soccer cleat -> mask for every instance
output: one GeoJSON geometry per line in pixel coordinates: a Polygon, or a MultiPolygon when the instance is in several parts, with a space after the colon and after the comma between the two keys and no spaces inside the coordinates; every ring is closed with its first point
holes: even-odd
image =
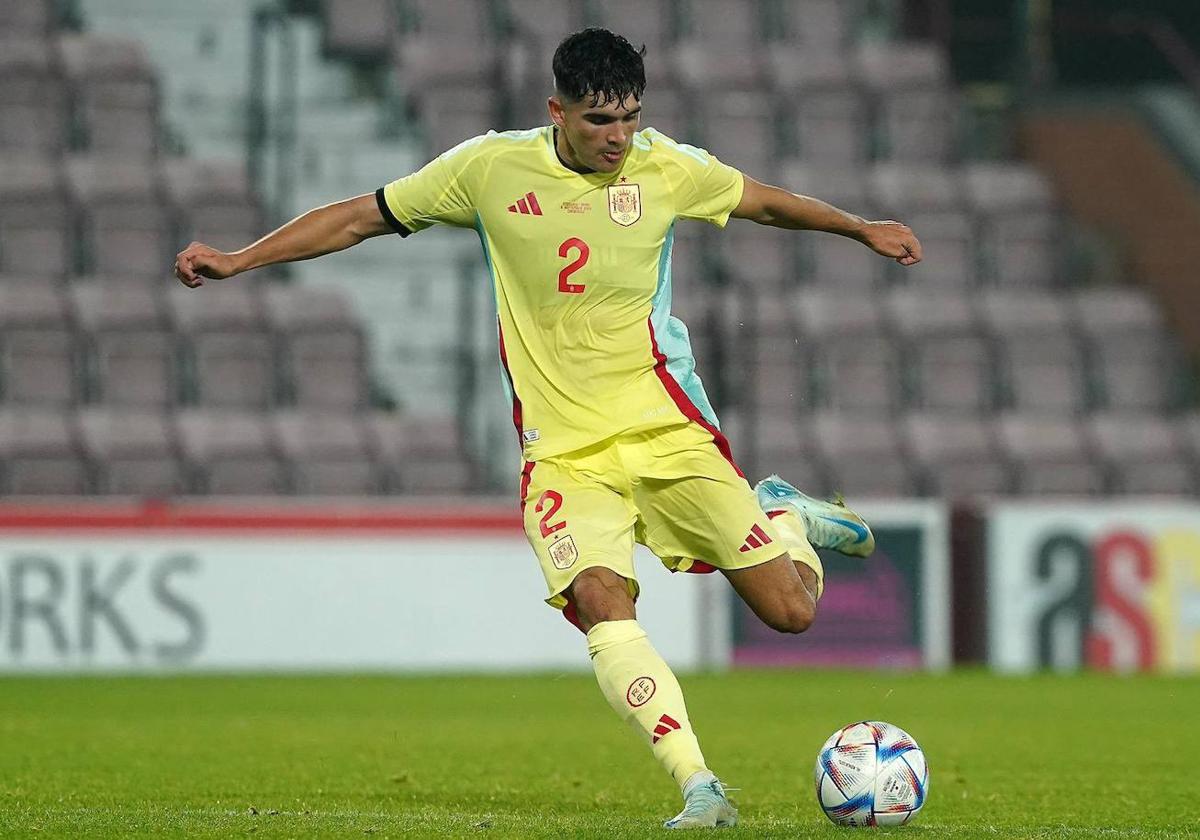
{"type": "Polygon", "coordinates": [[[737,825],[737,812],[725,795],[725,788],[719,780],[713,779],[691,787],[685,794],[685,807],[676,817],[664,822],[664,829],[680,829],[729,827],[737,825]]]}
{"type": "Polygon", "coordinates": [[[850,556],[868,557],[875,549],[875,541],[869,527],[862,517],[847,507],[840,494],[832,501],[817,500],[804,494],[777,475],[771,475],[756,484],[755,490],[760,505],[764,511],[787,509],[797,514],[805,523],[809,540],[814,548],[834,550],[850,556]]]}

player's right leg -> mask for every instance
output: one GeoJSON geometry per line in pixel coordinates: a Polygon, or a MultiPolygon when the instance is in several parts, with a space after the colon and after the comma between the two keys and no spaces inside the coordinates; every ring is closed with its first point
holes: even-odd
{"type": "Polygon", "coordinates": [[[549,604],[563,609],[568,618],[585,632],[596,679],[611,707],[650,747],[656,759],[682,788],[688,806],[668,827],[681,828],[735,824],[737,817],[714,776],[707,768],[691,725],[679,683],[636,620],[635,601],[638,590],[633,567],[633,533],[637,514],[630,500],[613,488],[621,486],[624,477],[610,474],[621,466],[600,450],[584,457],[547,459],[523,471],[522,501],[526,534],[538,557],[550,590],[549,604]]]}

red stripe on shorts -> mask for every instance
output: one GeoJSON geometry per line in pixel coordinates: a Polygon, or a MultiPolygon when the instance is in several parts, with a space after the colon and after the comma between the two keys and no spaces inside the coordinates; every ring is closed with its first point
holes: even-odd
{"type": "Polygon", "coordinates": [[[531,476],[536,462],[525,462],[522,471],[520,489],[520,507],[523,514],[527,503],[528,490],[531,480],[531,476]]]}
{"type": "Polygon", "coordinates": [[[655,372],[679,410],[690,420],[698,424],[711,434],[718,449],[722,455],[734,468],[739,477],[745,478],[744,474],[733,459],[729,443],[725,436],[705,418],[700,410],[690,399],[676,380],[672,377],[667,369],[667,359],[658,346],[652,322],[649,317],[647,321],[652,350],[656,362],[655,372]]]}

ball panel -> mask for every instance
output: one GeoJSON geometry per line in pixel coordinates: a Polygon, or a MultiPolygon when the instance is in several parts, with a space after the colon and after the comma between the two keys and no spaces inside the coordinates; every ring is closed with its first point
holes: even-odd
{"type": "Polygon", "coordinates": [[[869,789],[837,806],[824,808],[826,814],[830,820],[839,825],[848,826],[869,826],[877,824],[872,808],[873,793],[869,789]]]}
{"type": "Polygon", "coordinates": [[[822,753],[820,761],[823,770],[847,797],[851,797],[867,786],[876,773],[875,749],[873,745],[838,745],[822,753]]]}

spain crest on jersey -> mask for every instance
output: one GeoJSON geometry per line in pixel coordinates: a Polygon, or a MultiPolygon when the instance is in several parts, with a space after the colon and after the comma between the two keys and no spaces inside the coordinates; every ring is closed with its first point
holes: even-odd
{"type": "Polygon", "coordinates": [[[607,187],[609,212],[610,218],[619,225],[629,226],[640,220],[642,213],[642,209],[640,197],[640,186],[636,184],[615,184],[607,187]]]}

